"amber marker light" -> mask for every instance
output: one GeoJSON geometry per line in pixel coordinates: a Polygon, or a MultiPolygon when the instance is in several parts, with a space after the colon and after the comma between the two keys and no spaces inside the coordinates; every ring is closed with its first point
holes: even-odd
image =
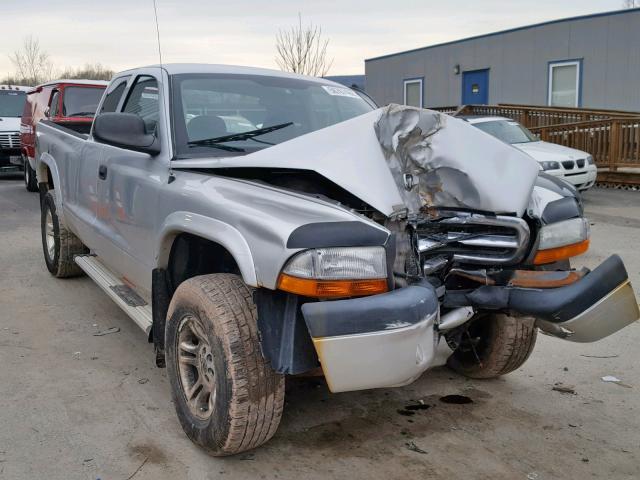
{"type": "Polygon", "coordinates": [[[569,245],[543,250],[539,250],[536,255],[533,262],[536,265],[547,264],[566,259],[583,254],[588,250],[590,241],[587,239],[580,242],[569,245]]]}

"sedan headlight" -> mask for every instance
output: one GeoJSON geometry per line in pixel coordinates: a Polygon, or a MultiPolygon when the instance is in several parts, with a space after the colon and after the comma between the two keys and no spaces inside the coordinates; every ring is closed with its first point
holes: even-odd
{"type": "Polygon", "coordinates": [[[586,159],[588,165],[595,165],[595,163],[592,155],[588,155],[586,159]]]}
{"type": "Polygon", "coordinates": [[[534,260],[534,264],[544,264],[566,259],[583,253],[588,250],[590,230],[588,221],[584,218],[576,218],[545,225],[540,229],[538,251],[534,260]]]}
{"type": "Polygon", "coordinates": [[[543,170],[555,170],[560,169],[560,165],[559,162],[555,161],[543,161],[539,162],[543,170]]]}
{"type": "Polygon", "coordinates": [[[383,247],[336,247],[305,250],[295,255],[286,263],[278,280],[278,289],[301,295],[320,298],[359,296],[387,292],[387,272],[386,253],[383,247]]]}

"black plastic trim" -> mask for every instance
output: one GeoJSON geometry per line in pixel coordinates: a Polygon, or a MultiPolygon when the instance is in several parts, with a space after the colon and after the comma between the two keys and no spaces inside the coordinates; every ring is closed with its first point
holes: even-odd
{"type": "Polygon", "coordinates": [[[578,218],[582,216],[582,210],[576,198],[575,197],[567,196],[549,203],[546,206],[542,214],[542,219],[545,224],[549,224],[573,218],[578,218]]]}
{"type": "Polygon", "coordinates": [[[438,298],[434,288],[429,284],[425,282],[404,288],[398,289],[388,293],[353,299],[308,303],[302,304],[302,312],[311,336],[315,338],[359,334],[382,331],[389,331],[394,329],[416,324],[439,310],[438,298]]]}
{"type": "Polygon", "coordinates": [[[43,119],[38,122],[46,125],[50,126],[81,139],[86,140],[89,135],[80,133],[61,124],[48,120],[43,119]]]}
{"type": "Polygon", "coordinates": [[[628,279],[628,275],[622,261],[618,255],[612,255],[599,266],[580,280],[568,286],[552,289],[533,289],[493,286],[484,286],[468,291],[448,291],[445,296],[444,306],[451,308],[465,306],[473,306],[481,309],[496,310],[510,310],[521,314],[534,316],[555,323],[563,322],[578,316],[628,279]]]}
{"type": "Polygon", "coordinates": [[[358,221],[345,221],[341,222],[321,222],[306,224],[295,229],[290,235],[287,242],[287,248],[312,248],[335,247],[366,246],[381,246],[385,244],[389,236],[388,233],[382,230],[358,221]]]}

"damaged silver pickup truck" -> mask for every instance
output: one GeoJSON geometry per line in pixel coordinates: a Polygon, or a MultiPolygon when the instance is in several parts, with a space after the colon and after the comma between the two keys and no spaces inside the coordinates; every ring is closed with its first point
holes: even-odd
{"type": "Polygon", "coordinates": [[[574,188],[541,173],[535,160],[458,119],[425,110],[395,105],[379,109],[360,93],[325,80],[260,69],[199,65],[164,65],[117,73],[105,92],[89,136],[43,120],[37,130],[37,174],[42,200],[42,238],[46,266],[56,278],[86,272],[145,332],[155,347],[157,365],[167,367],[177,415],[188,437],[214,455],[228,455],[256,447],[275,435],[284,404],[284,376],[321,369],[332,392],[407,385],[437,363],[442,351],[450,368],[475,379],[504,375],[523,365],[533,349],[538,329],[567,341],[590,342],[606,337],[639,318],[638,306],[622,261],[614,254],[593,271],[569,268],[569,259],[588,249],[589,226],[574,188]]]}

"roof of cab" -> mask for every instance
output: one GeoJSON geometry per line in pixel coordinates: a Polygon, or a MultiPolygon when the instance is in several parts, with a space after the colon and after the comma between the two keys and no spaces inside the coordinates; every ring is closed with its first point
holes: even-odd
{"type": "Polygon", "coordinates": [[[259,75],[272,77],[293,78],[321,83],[328,85],[344,87],[343,85],[323,78],[314,77],[272,69],[230,65],[190,63],[171,63],[173,64],[150,65],[119,72],[116,76],[141,69],[160,68],[164,69],[169,75],[197,73],[229,74],[250,75],[259,75]]]}
{"type": "Polygon", "coordinates": [[[99,86],[106,86],[110,83],[107,81],[97,80],[75,79],[59,79],[55,80],[52,80],[39,85],[35,88],[47,86],[51,85],[68,84],[80,85],[99,86]]]}
{"type": "Polygon", "coordinates": [[[4,85],[0,85],[0,90],[3,90],[8,91],[6,90],[15,91],[20,91],[25,92],[29,90],[34,87],[27,86],[13,85],[2,84],[4,85]]]}

